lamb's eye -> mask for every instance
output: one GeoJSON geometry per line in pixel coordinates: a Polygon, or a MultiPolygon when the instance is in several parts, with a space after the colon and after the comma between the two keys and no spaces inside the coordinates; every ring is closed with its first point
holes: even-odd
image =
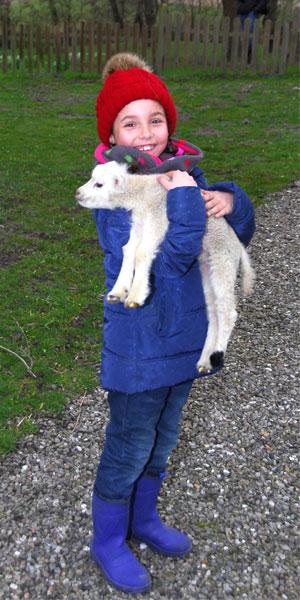
{"type": "Polygon", "coordinates": [[[99,183],[95,183],[94,186],[95,187],[99,188],[103,187],[103,184],[99,183]]]}

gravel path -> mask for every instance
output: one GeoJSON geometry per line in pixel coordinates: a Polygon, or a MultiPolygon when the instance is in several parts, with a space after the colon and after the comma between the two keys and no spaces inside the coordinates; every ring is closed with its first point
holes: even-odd
{"type": "MultiPolygon", "coordinates": [[[[240,302],[238,323],[227,356],[227,364],[221,375],[195,383],[184,417],[179,447],[173,454],[160,502],[161,513],[169,524],[177,524],[194,538],[194,551],[184,560],[159,557],[146,548],[138,548],[137,553],[152,575],[153,587],[151,592],[142,596],[155,600],[196,599],[299,600],[300,581],[297,577],[297,519],[299,524],[297,497],[297,403],[298,397],[297,370],[299,366],[299,336],[296,286],[299,275],[299,217],[300,183],[272,197],[272,201],[257,210],[257,231],[251,250],[257,273],[256,297],[240,302]]],[[[33,600],[77,600],[124,599],[129,596],[110,588],[89,558],[88,547],[90,531],[90,496],[107,414],[105,395],[100,389],[92,394],[75,400],[66,409],[62,417],[39,418],[40,434],[22,439],[17,451],[2,460],[0,475],[0,511],[1,523],[0,546],[0,600],[28,599],[33,600]]]]}

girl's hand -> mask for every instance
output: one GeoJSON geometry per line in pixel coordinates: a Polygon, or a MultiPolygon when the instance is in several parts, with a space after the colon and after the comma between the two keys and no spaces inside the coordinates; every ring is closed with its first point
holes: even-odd
{"type": "Polygon", "coordinates": [[[201,194],[205,203],[206,211],[208,216],[222,217],[227,214],[231,213],[233,208],[233,195],[232,193],[216,191],[202,190],[201,188],[201,194]]]}
{"type": "Polygon", "coordinates": [[[171,171],[167,173],[158,176],[157,179],[160,184],[167,190],[170,190],[175,188],[184,186],[197,187],[197,184],[193,178],[188,173],[184,171],[177,170],[175,171],[171,171]]]}

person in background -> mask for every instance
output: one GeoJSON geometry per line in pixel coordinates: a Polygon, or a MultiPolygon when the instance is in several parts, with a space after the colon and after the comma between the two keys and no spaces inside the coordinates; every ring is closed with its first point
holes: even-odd
{"type": "Polygon", "coordinates": [[[241,24],[241,28],[243,31],[246,18],[250,19],[250,31],[252,34],[254,27],[255,19],[263,15],[267,15],[269,8],[268,3],[269,5],[269,0],[238,0],[238,8],[237,13],[240,17],[241,24]]]}
{"type": "MultiPolygon", "coordinates": [[[[238,6],[237,13],[240,17],[241,31],[244,31],[245,23],[246,19],[250,19],[250,36],[252,36],[254,28],[255,20],[259,18],[263,15],[267,15],[269,10],[269,0],[238,0],[238,6]]],[[[251,58],[252,50],[252,37],[250,37],[249,43],[248,54],[248,58],[251,58]]]]}

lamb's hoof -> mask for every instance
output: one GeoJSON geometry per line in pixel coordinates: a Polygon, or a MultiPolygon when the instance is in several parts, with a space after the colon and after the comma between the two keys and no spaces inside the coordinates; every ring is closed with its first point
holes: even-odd
{"type": "Polygon", "coordinates": [[[139,308],[140,306],[141,305],[135,302],[128,302],[130,303],[125,303],[125,307],[128,308],[139,308]]]}
{"type": "Polygon", "coordinates": [[[198,372],[201,373],[205,373],[209,374],[211,371],[212,370],[204,366],[199,365],[201,366],[198,366],[198,372]]]}
{"type": "Polygon", "coordinates": [[[108,294],[107,299],[107,303],[111,304],[115,304],[120,303],[121,300],[119,296],[114,295],[110,294],[108,294]]]}
{"type": "Polygon", "coordinates": [[[216,351],[210,355],[210,362],[213,368],[217,368],[225,366],[224,365],[224,352],[220,351],[216,351]]]}

